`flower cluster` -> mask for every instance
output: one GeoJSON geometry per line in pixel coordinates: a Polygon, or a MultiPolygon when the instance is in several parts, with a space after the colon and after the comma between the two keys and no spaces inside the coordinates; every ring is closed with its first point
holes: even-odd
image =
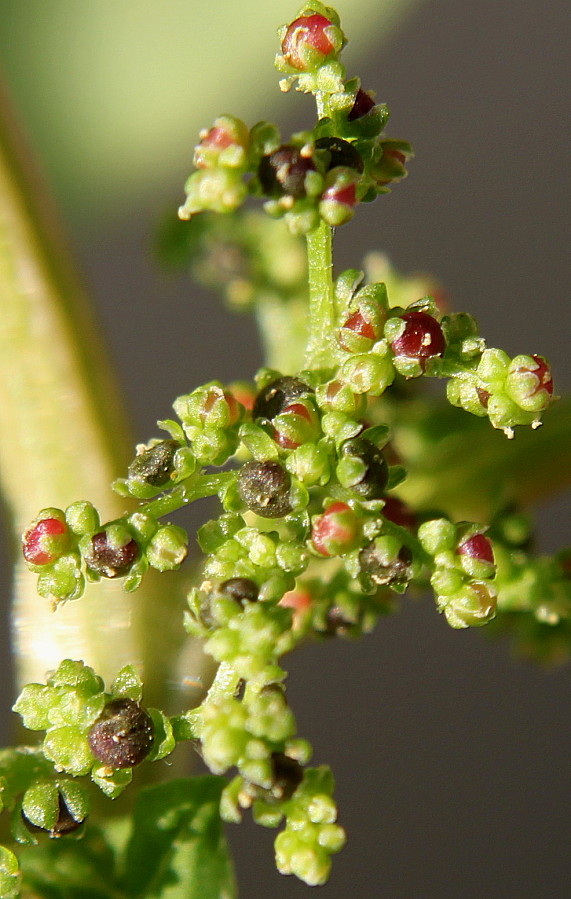
{"type": "Polygon", "coordinates": [[[352,218],[357,203],[372,200],[406,175],[406,163],[413,153],[405,141],[382,139],[381,133],[388,118],[388,109],[384,104],[376,105],[370,94],[362,90],[358,78],[348,79],[338,57],[345,42],[336,12],[315,0],[301,10],[300,15],[280,32],[282,52],[276,59],[277,68],[290,76],[280,83],[285,91],[295,82],[299,90],[315,93],[321,105],[319,121],[313,130],[294,134],[287,142],[283,142],[276,127],[263,121],[249,130],[243,122],[230,116],[218,117],[211,128],[202,132],[194,156],[195,171],[185,185],[186,201],[179,211],[179,217],[185,220],[202,211],[232,212],[242,205],[248,193],[266,198],[264,208],[271,216],[284,217],[292,233],[304,234],[314,230],[321,221],[336,227],[352,218]]]}
{"type": "Polygon", "coordinates": [[[170,753],[174,747],[174,740],[168,719],[159,710],[146,710],[141,707],[142,685],[132,666],[126,666],[119,672],[107,694],[102,680],[91,668],[80,661],[64,660],[49,677],[46,684],[27,684],[13,706],[28,730],[46,732],[41,748],[44,758],[50,761],[56,770],[76,777],[88,774],[104,793],[112,798],[117,797],[132,779],[132,769],[145,759],[156,760],[170,753]]]}

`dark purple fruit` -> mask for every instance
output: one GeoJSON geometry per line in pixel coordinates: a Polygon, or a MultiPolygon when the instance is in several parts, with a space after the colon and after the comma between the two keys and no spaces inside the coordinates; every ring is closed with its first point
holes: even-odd
{"type": "Polygon", "coordinates": [[[368,93],[359,88],[357,92],[353,106],[348,115],[348,120],[353,121],[360,118],[368,113],[375,105],[374,101],[368,93]]]}
{"type": "Polygon", "coordinates": [[[323,137],[315,141],[315,145],[316,149],[325,151],[329,154],[326,166],[327,171],[339,166],[346,167],[353,169],[360,173],[364,171],[364,165],[362,157],[353,144],[338,137],[323,137]]]}
{"type": "Polygon", "coordinates": [[[124,545],[118,546],[110,544],[106,530],[94,535],[91,539],[91,547],[85,555],[85,561],[88,568],[100,575],[109,578],[114,578],[127,574],[139,554],[139,547],[133,539],[127,541],[124,545]]]}
{"type": "Polygon", "coordinates": [[[118,769],[129,768],[141,763],[150,751],[153,743],[154,729],[152,719],[138,703],[129,698],[111,700],[104,708],[102,713],[86,735],[92,753],[99,762],[108,767],[118,769]]]}
{"type": "Polygon", "coordinates": [[[255,399],[252,412],[253,418],[263,418],[271,420],[281,412],[296,399],[304,395],[315,392],[310,386],[296,378],[285,376],[273,381],[259,392],[255,399]]]}
{"type": "Polygon", "coordinates": [[[255,602],[258,598],[258,588],[254,581],[243,577],[236,577],[226,580],[221,584],[219,589],[221,593],[242,605],[246,602],[255,602]]]}
{"type": "Polygon", "coordinates": [[[258,169],[258,177],[264,193],[269,196],[276,197],[288,195],[298,199],[306,196],[305,178],[308,173],[316,170],[312,159],[301,154],[300,150],[292,146],[283,145],[269,155],[262,157],[258,169]]]}
{"type": "Polygon", "coordinates": [[[381,451],[366,438],[356,437],[345,441],[341,446],[341,455],[345,457],[353,457],[362,461],[365,467],[363,475],[358,482],[350,485],[350,489],[365,500],[382,499],[388,481],[389,473],[388,466],[381,451]]]}

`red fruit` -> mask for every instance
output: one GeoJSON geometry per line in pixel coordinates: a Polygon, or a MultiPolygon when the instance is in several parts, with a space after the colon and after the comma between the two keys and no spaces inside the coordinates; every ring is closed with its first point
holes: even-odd
{"type": "Polygon", "coordinates": [[[352,208],[357,202],[355,188],[355,184],[351,184],[340,188],[334,185],[326,189],[322,195],[321,200],[335,201],[335,202],[352,208]]]}
{"type": "Polygon", "coordinates": [[[309,49],[320,55],[324,58],[335,49],[324,30],[331,25],[330,21],[320,14],[313,14],[308,16],[302,16],[293,21],[288,28],[281,45],[283,55],[288,64],[294,68],[302,71],[307,69],[304,50],[309,49]]]}
{"type": "MultiPolygon", "coordinates": [[[[307,407],[300,403],[293,403],[284,407],[281,414],[290,414],[299,416],[304,419],[310,424],[312,423],[312,417],[307,407]]],[[[279,446],[285,449],[294,449],[302,444],[292,440],[287,437],[285,433],[280,432],[277,428],[274,428],[273,438],[279,446]]]]}
{"type": "Polygon", "coordinates": [[[358,119],[367,114],[375,105],[374,100],[366,92],[359,88],[357,92],[353,106],[348,115],[348,120],[351,121],[358,119]]]}
{"type": "Polygon", "coordinates": [[[349,317],[343,325],[338,335],[338,342],[342,348],[351,351],[351,347],[347,343],[344,336],[344,330],[349,331],[355,334],[372,340],[376,340],[378,336],[375,332],[372,324],[364,318],[360,311],[356,310],[349,317]]]}
{"type": "Polygon", "coordinates": [[[405,324],[404,329],[399,337],[392,341],[391,347],[395,355],[411,358],[415,358],[422,362],[432,357],[439,356],[443,353],[446,347],[445,339],[439,323],[434,317],[425,312],[419,311],[404,313],[401,317],[405,324]]]}
{"type": "Polygon", "coordinates": [[[386,498],[382,513],[385,518],[397,525],[412,531],[416,529],[417,523],[414,513],[400,499],[391,496],[386,498]]]}
{"type": "Polygon", "coordinates": [[[66,523],[56,518],[50,517],[41,520],[32,525],[25,533],[23,539],[23,555],[27,562],[36,565],[45,565],[53,563],[62,553],[66,547],[68,530],[66,523]]]}
{"type": "Polygon", "coordinates": [[[482,534],[475,534],[467,539],[458,546],[457,553],[478,561],[494,564],[494,556],[491,542],[482,534]]]}
{"type": "Polygon", "coordinates": [[[536,379],[537,385],[530,395],[535,395],[542,390],[546,392],[549,396],[553,396],[553,381],[550,366],[543,357],[536,355],[531,356],[537,366],[532,369],[522,366],[515,371],[522,373],[533,372],[536,379]]]}
{"type": "Polygon", "coordinates": [[[318,516],[314,519],[312,527],[311,540],[314,547],[320,554],[327,557],[346,553],[355,547],[359,538],[359,530],[357,517],[351,508],[343,502],[335,502],[327,507],[323,514],[318,516]]]}

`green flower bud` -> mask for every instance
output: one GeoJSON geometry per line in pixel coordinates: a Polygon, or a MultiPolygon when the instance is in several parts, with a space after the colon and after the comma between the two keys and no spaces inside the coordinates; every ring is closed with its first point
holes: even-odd
{"type": "Polygon", "coordinates": [[[356,354],[345,361],[339,370],[338,378],[343,382],[356,394],[368,394],[372,396],[380,396],[393,381],[395,376],[395,368],[388,348],[381,346],[381,353],[374,352],[367,354],[356,354]]]}
{"type": "Polygon", "coordinates": [[[162,572],[178,568],[187,556],[188,550],[188,536],[183,529],[174,525],[166,525],[159,528],[146,548],[146,556],[149,563],[152,567],[162,572]]]}
{"type": "Polygon", "coordinates": [[[90,502],[85,501],[81,501],[72,504],[66,509],[65,514],[66,520],[69,527],[77,536],[82,536],[95,533],[100,528],[100,520],[98,512],[90,502]]]}
{"type": "Polygon", "coordinates": [[[247,189],[242,179],[241,169],[219,168],[203,169],[192,174],[185,184],[186,202],[178,209],[179,218],[186,221],[193,215],[199,212],[207,210],[220,213],[229,213],[238,208],[244,201],[247,195],[247,189]]]}
{"type": "Polygon", "coordinates": [[[79,559],[75,554],[66,554],[57,560],[49,570],[39,575],[37,588],[40,595],[47,598],[63,601],[69,601],[77,599],[83,594],[85,586],[85,580],[81,571],[79,559]]]}
{"type": "Polygon", "coordinates": [[[430,555],[434,556],[447,550],[453,550],[456,545],[456,527],[449,521],[443,518],[428,521],[421,524],[418,530],[418,537],[423,547],[430,555]]]}
{"type": "Polygon", "coordinates": [[[77,727],[68,725],[50,729],[46,735],[43,745],[44,755],[53,762],[57,771],[64,771],[75,776],[80,776],[88,773],[93,765],[93,756],[84,733],[77,727]]]}
{"type": "Polygon", "coordinates": [[[514,400],[520,408],[528,412],[541,412],[551,404],[553,393],[553,382],[550,367],[543,357],[535,355],[531,356],[519,355],[514,358],[509,366],[505,384],[505,389],[510,398],[514,400]]]}
{"type": "Polygon", "coordinates": [[[330,476],[330,464],[329,455],[324,445],[308,443],[295,448],[286,460],[286,467],[291,474],[305,486],[310,487],[317,484],[322,485],[328,483],[330,476]]]}
{"type": "Polygon", "coordinates": [[[453,598],[438,597],[438,604],[439,610],[444,612],[449,625],[456,629],[485,625],[494,618],[496,611],[496,595],[488,584],[481,582],[474,582],[467,585],[453,598]]]}
{"type": "Polygon", "coordinates": [[[352,391],[349,385],[339,380],[333,380],[316,388],[316,395],[320,407],[326,411],[343,413],[351,418],[358,418],[365,414],[366,407],[366,396],[363,394],[357,394],[352,391]]]}

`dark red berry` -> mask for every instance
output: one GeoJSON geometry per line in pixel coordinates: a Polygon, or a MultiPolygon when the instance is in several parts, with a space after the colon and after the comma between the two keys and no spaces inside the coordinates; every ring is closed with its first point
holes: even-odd
{"type": "MultiPolygon", "coordinates": [[[[358,309],[350,315],[341,328],[361,336],[374,340],[377,336],[372,324],[364,318],[358,309]]],[[[343,341],[342,331],[338,337],[338,341],[342,347],[346,348],[343,341]]]]}
{"type": "Polygon", "coordinates": [[[153,744],[154,728],[151,716],[133,700],[124,698],[110,701],[104,708],[103,712],[88,732],[87,739],[92,753],[99,762],[108,767],[118,769],[133,767],[141,763],[149,753],[153,744]]]}
{"type": "Polygon", "coordinates": [[[290,799],[303,779],[303,769],[299,762],[280,752],[274,752],[271,757],[273,778],[271,792],[274,798],[281,801],[290,799]]]}
{"type": "Polygon", "coordinates": [[[173,460],[179,445],[177,441],[168,439],[160,442],[149,448],[144,450],[135,457],[129,466],[128,471],[129,477],[158,488],[169,482],[170,476],[174,469],[173,460]]]}
{"type": "Polygon", "coordinates": [[[543,390],[551,397],[553,394],[553,380],[550,366],[543,357],[536,355],[531,356],[537,367],[531,368],[521,365],[515,372],[522,373],[532,372],[536,379],[536,385],[531,395],[535,395],[543,390]]]}
{"type": "Polygon", "coordinates": [[[357,92],[353,106],[348,115],[348,120],[353,121],[360,118],[368,113],[375,105],[374,101],[368,93],[359,88],[357,92]]]}
{"type": "Polygon", "coordinates": [[[334,184],[327,188],[321,196],[321,201],[331,201],[351,209],[356,205],[357,200],[355,184],[353,183],[342,186],[334,184]]]}
{"type": "Polygon", "coordinates": [[[361,174],[364,169],[364,164],[361,156],[354,144],[337,137],[325,137],[315,140],[315,148],[326,152],[326,172],[338,166],[352,168],[361,174]]]}
{"type": "Polygon", "coordinates": [[[395,355],[416,359],[423,363],[429,358],[442,355],[446,347],[445,338],[439,323],[434,317],[425,312],[419,311],[404,313],[401,317],[405,325],[401,335],[391,342],[391,347],[395,355]]]}
{"type": "Polygon", "coordinates": [[[299,17],[290,24],[282,41],[281,47],[283,55],[288,64],[297,70],[304,70],[308,68],[305,57],[304,50],[311,50],[324,58],[335,49],[324,30],[332,24],[327,18],[318,14],[311,15],[299,17]]]}
{"type": "Polygon", "coordinates": [[[312,388],[308,385],[296,378],[285,376],[273,381],[261,390],[254,401],[252,413],[254,419],[263,418],[270,420],[284,411],[285,407],[300,397],[313,392],[312,388]]]}
{"type": "Polygon", "coordinates": [[[247,578],[239,577],[227,579],[221,584],[219,589],[222,594],[232,599],[242,605],[246,602],[255,602],[258,598],[259,590],[255,582],[247,578]]]}
{"type": "Polygon", "coordinates": [[[122,545],[117,546],[110,542],[107,531],[102,531],[91,537],[91,547],[85,555],[86,566],[98,574],[108,578],[120,577],[128,573],[139,554],[139,548],[135,540],[129,539],[122,545]]]}
{"type": "Polygon", "coordinates": [[[388,559],[374,540],[363,548],[359,554],[359,560],[361,571],[367,575],[374,584],[380,585],[389,585],[398,581],[402,582],[410,579],[410,567],[413,557],[410,548],[403,545],[394,559],[388,559]]]}
{"type": "Polygon", "coordinates": [[[54,517],[48,517],[35,522],[25,533],[23,537],[23,554],[26,561],[34,565],[46,565],[55,562],[66,548],[68,540],[68,529],[66,523],[54,517]]]}
{"type": "Polygon", "coordinates": [[[269,155],[262,157],[258,169],[258,178],[265,194],[272,197],[278,197],[286,195],[299,199],[306,196],[305,178],[308,173],[316,170],[314,163],[310,157],[304,156],[296,147],[283,145],[269,155]]]}
{"type": "Polygon", "coordinates": [[[385,499],[385,504],[382,511],[384,518],[396,524],[409,530],[415,530],[417,523],[416,517],[412,510],[399,499],[392,496],[385,499]]]}
{"type": "Polygon", "coordinates": [[[291,483],[289,474],[279,463],[271,461],[257,462],[253,461],[244,465],[240,470],[237,481],[238,491],[241,499],[249,509],[258,515],[265,518],[279,518],[285,516],[291,511],[290,496],[290,487],[291,483]]]}
{"type": "Polygon", "coordinates": [[[474,534],[462,542],[457,549],[457,553],[468,557],[475,560],[494,564],[494,557],[492,545],[489,539],[482,534],[474,534]]]}
{"type": "Polygon", "coordinates": [[[383,497],[388,480],[389,472],[387,464],[382,453],[375,445],[365,438],[355,437],[343,442],[340,449],[341,457],[353,458],[362,462],[364,466],[363,473],[358,481],[349,485],[350,489],[366,500],[379,499],[383,497]]]}

